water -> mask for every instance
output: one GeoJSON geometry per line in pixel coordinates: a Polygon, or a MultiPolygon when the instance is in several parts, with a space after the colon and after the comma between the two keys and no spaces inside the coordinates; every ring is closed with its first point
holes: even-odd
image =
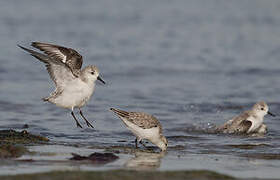
{"type": "Polygon", "coordinates": [[[169,153],[161,159],[160,169],[210,169],[240,177],[255,177],[276,178],[280,176],[278,169],[280,164],[279,157],[270,159],[266,156],[278,156],[280,149],[279,92],[280,58],[280,1],[242,0],[232,1],[212,0],[208,1],[196,0],[183,1],[153,0],[131,1],[127,0],[83,1],[65,0],[27,1],[0,1],[0,8],[0,103],[1,129],[21,129],[24,124],[30,125],[29,131],[49,137],[51,141],[58,144],[108,148],[115,146],[132,147],[134,138],[120,121],[108,108],[115,107],[131,111],[142,111],[153,114],[160,120],[164,128],[164,133],[169,141],[169,153]],[[84,112],[96,129],[77,129],[69,111],[41,101],[41,98],[47,96],[54,88],[43,65],[17,47],[16,44],[27,46],[33,41],[49,42],[75,48],[83,55],[84,65],[93,64],[98,66],[107,85],[98,84],[94,95],[84,112]],[[234,136],[206,133],[209,126],[221,124],[242,111],[248,109],[259,100],[265,100],[270,107],[270,111],[279,114],[276,118],[265,117],[269,132],[263,137],[234,136]]]}

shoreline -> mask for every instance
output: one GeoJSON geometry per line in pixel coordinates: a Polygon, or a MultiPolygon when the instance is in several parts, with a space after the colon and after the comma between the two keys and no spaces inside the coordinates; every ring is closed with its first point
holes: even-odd
{"type": "Polygon", "coordinates": [[[207,180],[216,180],[220,179],[227,180],[236,180],[237,178],[230,176],[218,173],[211,171],[204,170],[182,171],[144,171],[122,170],[107,170],[105,171],[53,171],[44,173],[26,174],[12,175],[0,176],[1,180],[15,180],[20,178],[22,180],[31,180],[42,179],[47,180],[66,179],[71,180],[77,179],[81,180],[98,179],[102,179],[107,180],[105,179],[123,180],[130,179],[137,180],[141,180],[145,178],[148,179],[159,179],[163,180],[172,179],[207,180]]]}

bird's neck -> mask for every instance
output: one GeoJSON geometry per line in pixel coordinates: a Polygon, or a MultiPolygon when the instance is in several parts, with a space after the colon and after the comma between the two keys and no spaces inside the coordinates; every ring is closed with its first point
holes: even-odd
{"type": "Polygon", "coordinates": [[[265,114],[264,112],[260,111],[256,112],[255,113],[255,118],[259,121],[263,122],[263,121],[265,114]]]}

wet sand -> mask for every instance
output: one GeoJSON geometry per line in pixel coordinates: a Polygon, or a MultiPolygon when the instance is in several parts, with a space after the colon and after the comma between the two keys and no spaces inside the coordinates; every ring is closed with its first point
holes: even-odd
{"type": "Polygon", "coordinates": [[[58,171],[48,173],[44,173],[29,175],[4,176],[0,176],[2,180],[14,180],[18,179],[25,180],[34,180],[38,179],[51,180],[58,180],[62,179],[73,180],[79,179],[80,180],[89,180],[93,179],[104,180],[126,180],[130,179],[137,180],[150,179],[171,180],[169,179],[176,180],[181,180],[185,179],[194,180],[220,180],[218,179],[227,180],[233,180],[237,179],[229,176],[209,171],[151,171],[137,171],[115,170],[110,171],[96,171],[88,172],[76,171],[56,172],[58,171]]]}
{"type": "MultiPolygon", "coordinates": [[[[260,179],[277,179],[278,176],[274,168],[267,168],[272,159],[277,160],[279,154],[256,154],[251,157],[245,156],[241,156],[219,155],[214,152],[210,152],[199,154],[188,153],[186,154],[177,152],[181,149],[175,146],[169,148],[167,152],[160,152],[155,146],[148,146],[148,148],[141,147],[137,150],[132,146],[112,146],[108,147],[102,146],[87,146],[75,144],[63,144],[50,141],[46,138],[38,135],[33,135],[26,131],[5,130],[0,132],[0,137],[2,138],[0,152],[5,155],[3,148],[8,146],[8,152],[13,148],[19,148],[19,150],[13,150],[14,155],[10,156],[1,156],[2,160],[0,164],[0,175],[1,179],[33,179],[44,178],[57,179],[64,178],[75,179],[76,176],[82,179],[89,179],[94,177],[100,179],[119,179],[136,177],[136,179],[141,179],[145,177],[165,179],[217,179],[252,178],[257,177],[260,179]],[[256,171],[257,166],[263,166],[265,173],[256,171]],[[240,164],[241,162],[242,166],[237,167],[236,164],[240,164]]],[[[243,149],[252,149],[255,147],[251,145],[244,146],[228,145],[231,147],[243,149]]]]}

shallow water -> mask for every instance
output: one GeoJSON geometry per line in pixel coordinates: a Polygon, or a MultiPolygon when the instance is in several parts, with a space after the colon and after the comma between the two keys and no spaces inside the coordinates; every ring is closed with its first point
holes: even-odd
{"type": "MultiPolygon", "coordinates": [[[[274,114],[279,114],[280,104],[278,100],[280,89],[279,77],[280,73],[279,54],[280,44],[280,1],[242,0],[232,1],[212,0],[208,1],[196,0],[188,1],[180,0],[172,1],[164,0],[159,1],[155,0],[131,1],[126,0],[84,1],[28,1],[0,1],[0,8],[0,63],[0,129],[21,129],[25,123],[29,125],[29,131],[46,136],[55,144],[69,146],[75,145],[84,149],[111,148],[115,146],[133,147],[134,138],[118,118],[108,111],[111,106],[131,111],[144,111],[155,115],[161,121],[169,143],[168,154],[161,159],[159,169],[209,169],[226,173],[239,177],[256,177],[275,178],[279,177],[280,125],[279,117],[265,117],[269,132],[263,137],[255,137],[224,135],[209,133],[208,128],[222,123],[244,110],[248,109],[258,100],[265,100],[274,114]],[[51,42],[75,48],[83,55],[85,65],[94,64],[98,66],[107,85],[98,83],[93,97],[83,112],[93,124],[96,129],[77,129],[69,111],[41,101],[41,98],[47,96],[54,88],[43,65],[15,46],[19,44],[28,46],[31,41],[51,42]]],[[[126,155],[121,161],[132,158],[134,154],[126,155]]],[[[123,167],[124,164],[117,161],[115,168],[123,167]]],[[[0,168],[0,175],[9,172],[0,168]]]]}

